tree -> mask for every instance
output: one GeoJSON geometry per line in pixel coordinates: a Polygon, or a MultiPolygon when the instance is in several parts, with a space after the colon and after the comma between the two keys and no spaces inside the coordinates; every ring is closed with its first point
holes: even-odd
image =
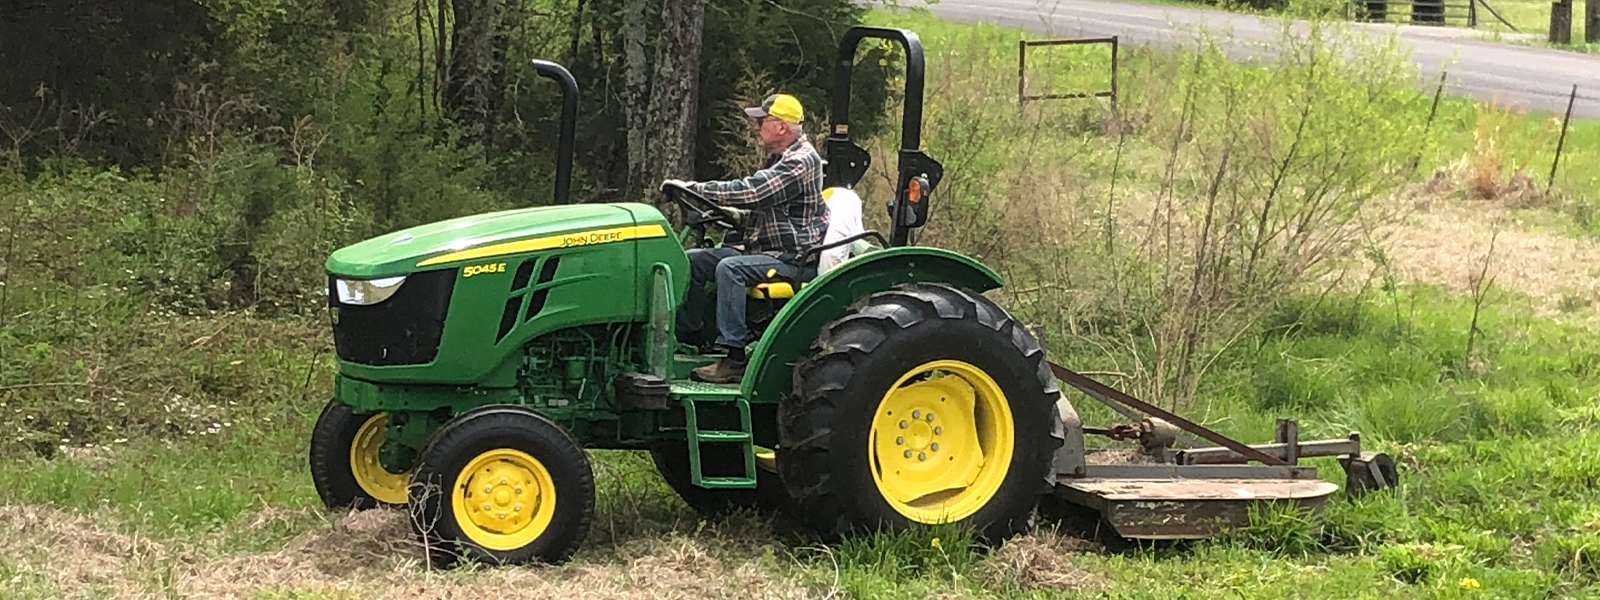
{"type": "Polygon", "coordinates": [[[627,0],[628,23],[625,62],[628,82],[626,104],[628,115],[628,174],[626,198],[660,197],[651,193],[655,185],[665,178],[693,178],[699,97],[700,54],[704,12],[703,0],[664,0],[654,21],[658,24],[653,67],[643,60],[646,41],[645,0],[627,0]]]}

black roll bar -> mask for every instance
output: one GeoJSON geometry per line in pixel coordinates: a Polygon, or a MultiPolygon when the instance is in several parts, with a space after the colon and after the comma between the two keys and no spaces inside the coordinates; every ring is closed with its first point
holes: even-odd
{"type": "Polygon", "coordinates": [[[904,246],[910,243],[910,231],[925,224],[928,216],[928,198],[942,177],[942,165],[920,150],[923,114],[925,65],[923,49],[918,35],[908,30],[853,26],[842,38],[835,67],[834,88],[832,94],[832,122],[825,148],[828,159],[824,186],[853,188],[865,174],[871,163],[871,155],[850,139],[849,122],[852,74],[856,50],[863,40],[873,38],[898,42],[906,51],[906,80],[896,194],[888,206],[893,224],[890,234],[890,246],[904,246]],[[912,181],[920,178],[918,189],[913,191],[912,181]]]}

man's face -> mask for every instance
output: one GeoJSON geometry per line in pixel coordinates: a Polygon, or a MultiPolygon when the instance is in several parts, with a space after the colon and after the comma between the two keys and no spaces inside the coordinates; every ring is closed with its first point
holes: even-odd
{"type": "Polygon", "coordinates": [[[754,123],[760,145],[770,151],[781,145],[788,131],[788,124],[780,119],[772,116],[758,118],[754,123]]]}

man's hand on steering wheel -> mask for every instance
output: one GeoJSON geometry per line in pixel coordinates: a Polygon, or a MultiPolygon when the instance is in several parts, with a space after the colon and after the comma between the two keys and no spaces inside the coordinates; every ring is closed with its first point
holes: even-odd
{"type": "Polygon", "coordinates": [[[662,182],[662,190],[683,209],[684,217],[688,225],[695,226],[709,223],[727,230],[738,230],[747,211],[724,207],[693,191],[690,186],[694,183],[673,179],[669,179],[662,182]]]}

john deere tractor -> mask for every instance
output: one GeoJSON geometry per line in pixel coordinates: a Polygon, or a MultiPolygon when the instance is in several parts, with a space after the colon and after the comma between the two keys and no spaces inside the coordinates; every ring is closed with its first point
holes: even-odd
{"type": "MultiPolygon", "coordinates": [[[[945,521],[969,524],[988,537],[1002,537],[1025,528],[1041,495],[1048,493],[1051,455],[1062,442],[1051,418],[1059,395],[1039,345],[1020,322],[980,294],[1002,284],[993,270],[951,251],[907,245],[912,230],[924,224],[943,168],[919,150],[924,57],[914,32],[856,27],[845,36],[836,70],[825,185],[850,188],[867,172],[871,157],[849,138],[850,77],[856,46],[867,37],[894,40],[907,50],[907,80],[899,179],[888,236],[870,231],[832,245],[875,239],[881,245],[812,280],[763,283],[750,302],[771,305],[740,386],[691,382],[688,370],[717,358],[677,351],[673,317],[690,282],[685,248],[707,242],[706,229],[737,229],[739,217],[681,187],[666,190],[687,221],[680,230],[648,203],[565,204],[569,158],[558,167],[557,205],[479,215],[406,229],[340,249],[327,262],[339,371],[335,394],[314,428],[310,456],[315,485],[328,507],[410,505],[431,546],[487,562],[561,561],[579,546],[593,517],[595,487],[586,448],[650,450],[665,479],[692,505],[703,510],[789,501],[824,536],[945,521]]],[[[561,153],[569,156],[577,85],[559,65],[538,63],[566,92],[561,153]]],[[[797,260],[814,262],[819,246],[797,260]]]]}
{"type": "MultiPolygon", "coordinates": [[[[406,229],[340,249],[326,262],[339,370],[334,395],[316,423],[310,445],[310,466],[318,493],[328,507],[409,506],[419,532],[440,555],[494,563],[565,560],[580,545],[594,516],[595,486],[587,449],[648,450],[668,483],[691,507],[708,512],[753,505],[786,506],[824,537],[955,522],[992,541],[1026,530],[1040,501],[1059,485],[1077,501],[1110,510],[1137,510],[1125,486],[1098,490],[1106,478],[1171,476],[1136,465],[1109,472],[1084,461],[1083,430],[1057,387],[1057,377],[1035,337],[1013,316],[981,294],[1003,285],[994,271],[960,253],[909,244],[913,231],[926,223],[943,167],[920,151],[924,59],[918,37],[909,31],[855,27],[844,36],[836,66],[824,179],[831,189],[852,188],[869,168],[871,156],[849,138],[850,73],[858,43],[870,37],[896,41],[906,50],[905,113],[888,236],[871,231],[809,250],[797,259],[805,266],[830,247],[874,239],[878,245],[815,278],[765,282],[751,292],[757,336],[742,384],[716,385],[690,381],[689,370],[717,359],[677,343],[673,318],[690,283],[686,248],[711,243],[708,230],[737,230],[739,217],[681,187],[665,189],[684,217],[680,229],[650,203],[566,204],[578,86],[564,68],[541,61],[539,71],[561,83],[565,93],[555,205],[485,214],[406,229]]],[[[1306,480],[1295,499],[1326,496],[1314,469],[1194,466],[1190,473],[1306,480]]],[[[1076,383],[1097,399],[1117,394],[1076,383]]],[[[1224,497],[1237,498],[1242,486],[1230,484],[1224,497]]]]}

